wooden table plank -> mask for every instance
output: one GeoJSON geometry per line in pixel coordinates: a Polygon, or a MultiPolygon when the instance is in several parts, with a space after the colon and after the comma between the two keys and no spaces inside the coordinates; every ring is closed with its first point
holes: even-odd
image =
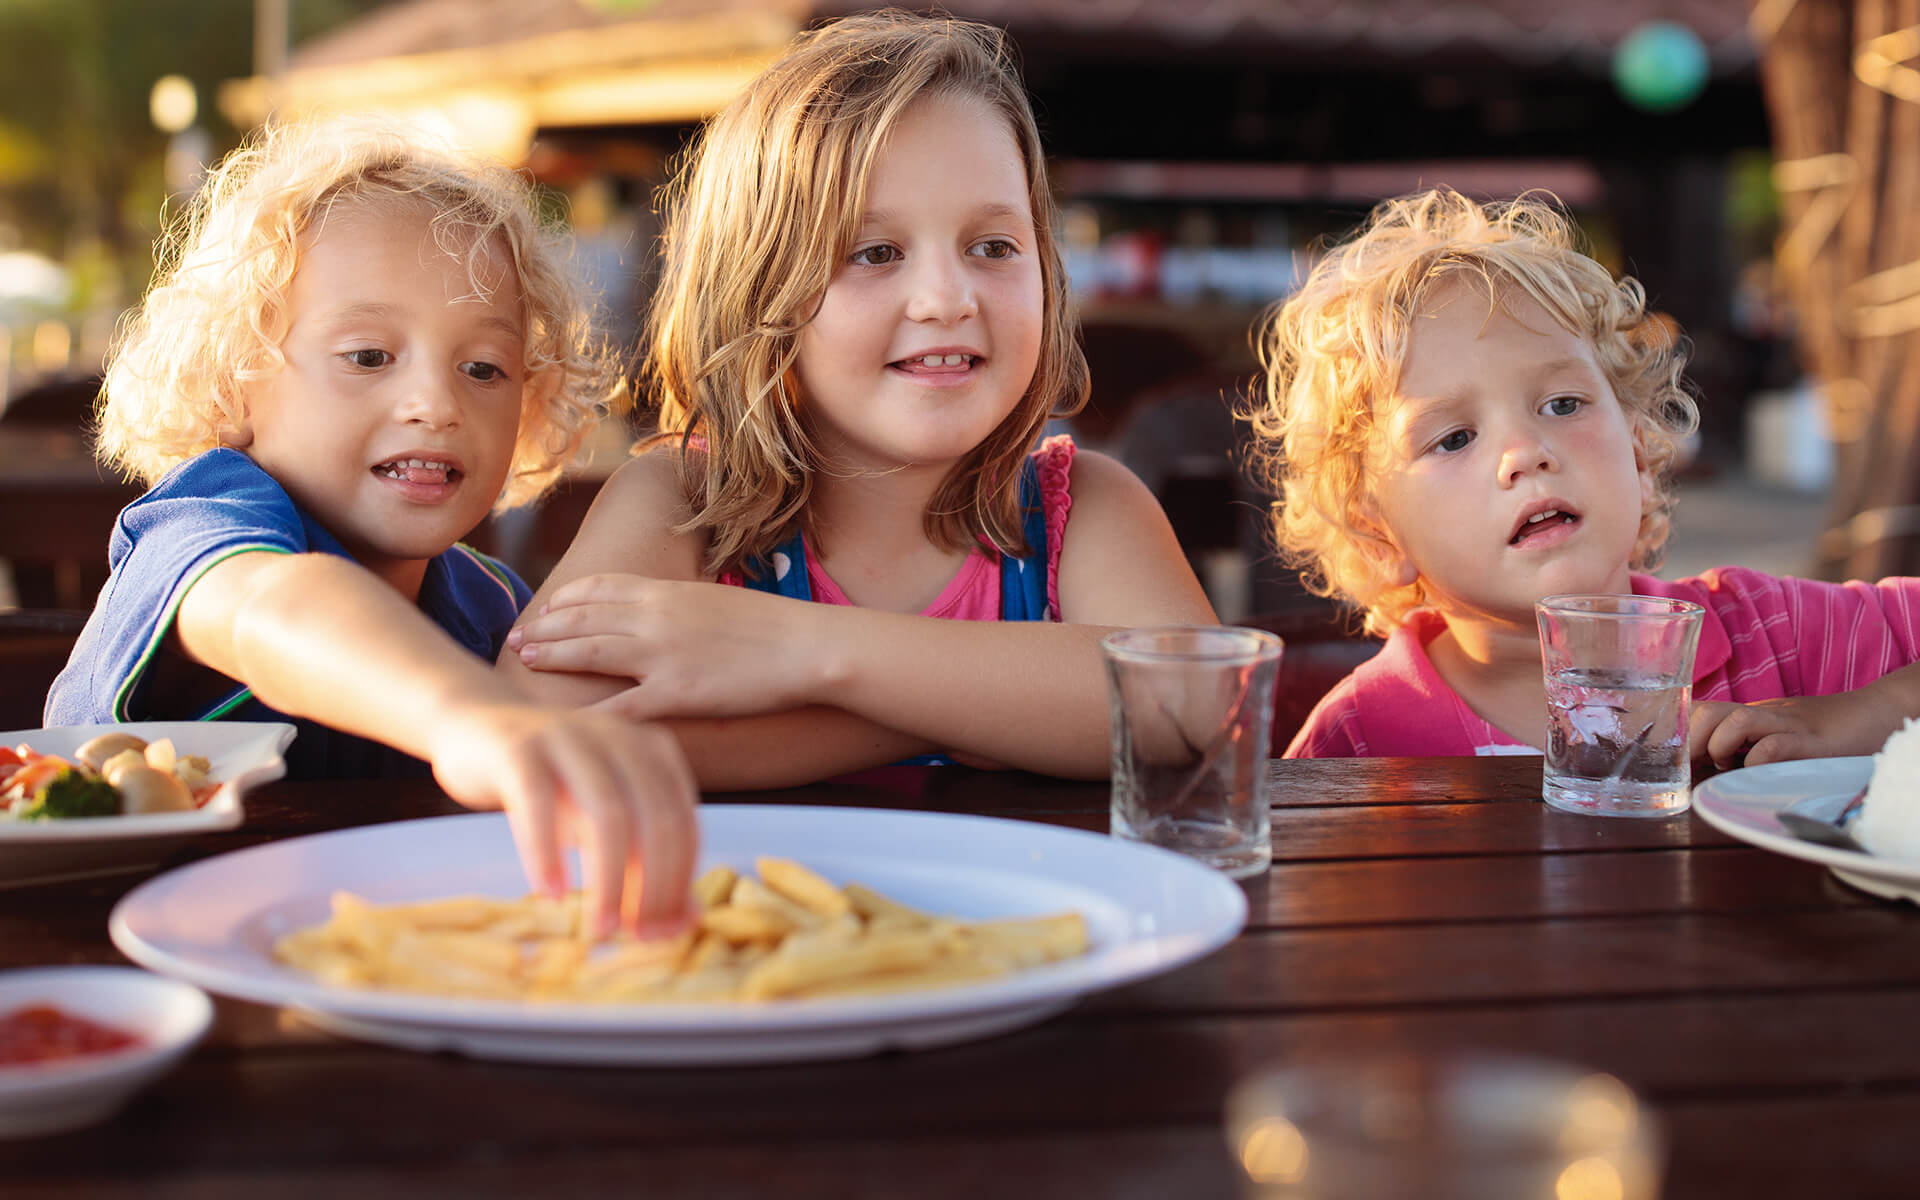
{"type": "Polygon", "coordinates": [[[1363,925],[1695,913],[1760,914],[1879,906],[1883,903],[1843,884],[1822,867],[1744,846],[1690,853],[1683,849],[1623,852],[1312,861],[1286,860],[1248,886],[1251,928],[1264,929],[1363,925]]]}
{"type": "MultiPolygon", "coordinates": [[[[279,1011],[223,1000],[210,1041],[118,1119],[92,1133],[0,1144],[5,1195],[528,1194],[599,1190],[796,1195],[1229,1195],[1233,1182],[1219,1127],[1226,1089],[1264,1065],[1314,1053],[1495,1049],[1563,1058],[1620,1075],[1667,1121],[1675,1137],[1670,1200],[1784,1194],[1909,1195],[1920,1161],[1907,1136],[1920,1107],[1920,913],[1854,893],[1817,868],[1731,842],[1695,819],[1636,823],[1565,816],[1537,804],[1538,760],[1335,760],[1275,765],[1276,869],[1248,885],[1250,930],[1216,955],[1173,974],[1097,997],[1030,1031],[944,1049],[832,1063],[703,1070],[569,1068],[467,1061],[341,1041],[279,1011]]],[[[883,771],[846,784],[713,799],[986,812],[1104,830],[1107,789],[1004,772],[883,771]]],[[[296,833],[460,810],[426,783],[273,784],[251,800],[243,830],[201,840],[179,861],[296,833]]],[[[0,893],[0,964],[118,960],[104,933],[105,915],[138,876],[0,893]]]]}

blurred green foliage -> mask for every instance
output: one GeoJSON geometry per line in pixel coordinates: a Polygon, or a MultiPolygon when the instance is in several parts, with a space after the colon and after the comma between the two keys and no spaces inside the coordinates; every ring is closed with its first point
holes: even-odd
{"type": "MultiPolygon", "coordinates": [[[[169,139],[149,120],[148,98],[154,80],[171,73],[191,79],[199,95],[199,124],[209,132],[215,157],[232,146],[242,133],[228,126],[215,105],[219,83],[252,74],[254,0],[0,0],[0,249],[18,245],[82,268],[86,304],[128,299],[142,291],[151,267],[151,244],[160,227],[165,188],[161,166],[169,139]]],[[[383,0],[289,0],[292,44],[387,2],[383,0]]]]}

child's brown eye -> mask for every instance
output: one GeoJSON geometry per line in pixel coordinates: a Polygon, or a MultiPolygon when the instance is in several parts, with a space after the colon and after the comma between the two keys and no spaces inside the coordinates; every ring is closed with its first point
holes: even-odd
{"type": "Polygon", "coordinates": [[[343,356],[353,365],[365,369],[376,369],[392,361],[392,356],[388,352],[378,349],[358,349],[346,352],[343,356]]]}
{"type": "Polygon", "coordinates": [[[484,362],[470,362],[463,365],[464,372],[470,377],[481,382],[492,382],[506,377],[506,372],[501,368],[493,364],[484,362]]]}
{"type": "Polygon", "coordinates": [[[881,244],[860,248],[851,255],[852,261],[859,265],[873,266],[886,265],[897,260],[900,252],[892,246],[881,244]]]}

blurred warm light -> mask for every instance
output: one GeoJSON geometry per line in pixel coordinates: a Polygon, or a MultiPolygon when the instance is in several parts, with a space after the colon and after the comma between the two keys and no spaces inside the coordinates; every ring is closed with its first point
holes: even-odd
{"type": "Polygon", "coordinates": [[[1920,56],[1920,27],[1910,27],[1874,38],[1860,47],[1854,62],[1854,72],[1862,82],[1908,102],[1920,103],[1920,71],[1905,64],[1907,60],[1920,56]]]}
{"type": "Polygon", "coordinates": [[[1561,1173],[1555,1183],[1555,1200],[1625,1200],[1625,1184],[1617,1167],[1605,1158],[1590,1157],[1573,1161],[1561,1173]]]}
{"type": "Polygon", "coordinates": [[[311,117],[346,111],[377,112],[397,122],[504,163],[517,165],[525,161],[535,130],[535,119],[526,106],[510,95],[471,91],[444,96],[431,104],[406,107],[331,105],[308,108],[290,106],[282,110],[282,116],[311,117]]]}
{"type": "Polygon", "coordinates": [[[1619,1144],[1631,1135],[1637,1123],[1637,1103],[1631,1091],[1619,1080],[1611,1075],[1596,1073],[1585,1077],[1576,1082],[1568,1095],[1565,1121],[1560,1138],[1561,1146],[1568,1151],[1577,1151],[1590,1146],[1619,1144]]]}
{"type": "Polygon", "coordinates": [[[36,369],[45,372],[62,370],[69,364],[71,349],[71,335],[66,323],[49,319],[40,323],[35,328],[32,340],[32,360],[36,369]]]}
{"type": "Polygon", "coordinates": [[[534,117],[524,103],[510,95],[469,92],[456,94],[445,99],[439,107],[453,138],[474,150],[504,162],[517,163],[523,160],[531,144],[535,128],[534,117]]]}
{"type": "Polygon", "coordinates": [[[1305,1174],[1308,1157],[1308,1149],[1305,1138],[1292,1123],[1281,1117],[1268,1117],[1255,1122],[1241,1138],[1240,1158],[1243,1168],[1250,1179],[1263,1184],[1291,1184],[1299,1182],[1305,1174]]]}
{"type": "Polygon", "coordinates": [[[175,73],[160,77],[152,86],[149,99],[149,111],[152,122],[160,131],[172,134],[178,133],[191,126],[197,114],[197,95],[193,82],[175,73]]]}

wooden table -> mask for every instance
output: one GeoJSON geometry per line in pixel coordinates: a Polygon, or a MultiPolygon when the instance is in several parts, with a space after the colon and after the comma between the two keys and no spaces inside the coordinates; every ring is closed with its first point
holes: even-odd
{"type": "MultiPolygon", "coordinates": [[[[1673,1141],[1667,1197],[1914,1196],[1920,1160],[1920,914],[1852,892],[1816,867],[1740,845],[1693,817],[1654,823],[1564,816],[1538,803],[1539,761],[1528,759],[1298,761],[1276,765],[1275,869],[1251,885],[1248,930],[1216,955],[1168,976],[1100,996],[1027,1031],[949,1049],[818,1065],[703,1070],[562,1068],[477,1062],[333,1040],[274,1010],[223,1000],[209,1041],[112,1123],[84,1133],[0,1145],[0,1194],[21,1195],[569,1195],[1230,1196],[1235,1188],[1219,1120],[1228,1086],[1259,1067],[1308,1049],[1405,1047],[1425,1053],[1472,1046],[1553,1055],[1616,1073],[1663,1116],[1673,1141]]],[[[896,770],[864,782],[778,792],[783,801],[986,813],[1097,829],[1105,827],[1105,787],[954,770],[896,770]]],[[[120,961],[104,933],[108,910],[137,878],[0,892],[0,966],[120,961]]],[[[243,830],[206,839],[197,854],[353,823],[455,811],[430,784],[271,785],[254,798],[243,830]]]]}

